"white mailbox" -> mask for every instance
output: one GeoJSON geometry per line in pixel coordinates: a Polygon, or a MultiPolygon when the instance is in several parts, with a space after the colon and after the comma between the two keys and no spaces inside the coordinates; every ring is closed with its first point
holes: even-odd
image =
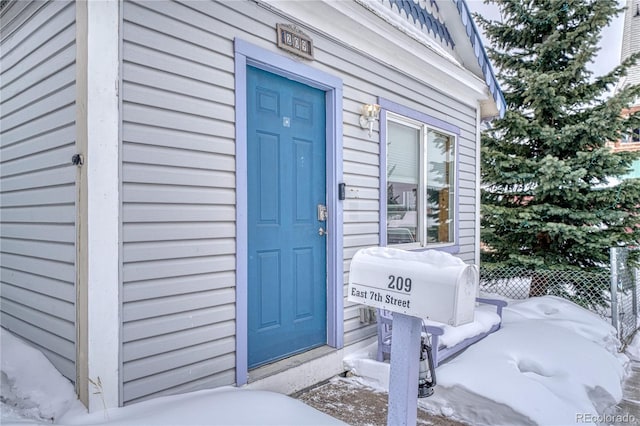
{"type": "Polygon", "coordinates": [[[474,321],[475,302],[479,277],[478,268],[474,265],[470,265],[447,253],[432,250],[428,251],[414,252],[382,247],[374,247],[358,250],[351,262],[348,290],[348,300],[370,306],[457,326],[474,321]]]}

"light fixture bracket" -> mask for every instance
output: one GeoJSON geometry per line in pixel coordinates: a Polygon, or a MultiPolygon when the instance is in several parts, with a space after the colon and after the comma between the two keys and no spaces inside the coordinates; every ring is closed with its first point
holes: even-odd
{"type": "Polygon", "coordinates": [[[362,108],[361,116],[359,118],[359,122],[362,129],[368,129],[368,134],[371,138],[375,121],[379,119],[379,115],[381,107],[377,104],[364,104],[362,108]]]}

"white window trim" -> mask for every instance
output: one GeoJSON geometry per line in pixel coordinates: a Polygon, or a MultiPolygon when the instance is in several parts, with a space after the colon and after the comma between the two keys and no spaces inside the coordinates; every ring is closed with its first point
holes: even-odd
{"type": "MultiPolygon", "coordinates": [[[[459,210],[459,150],[460,128],[428,115],[385,99],[380,98],[379,103],[382,107],[380,118],[380,207],[380,246],[387,246],[387,197],[385,196],[387,189],[387,124],[388,120],[415,127],[421,128],[422,143],[426,137],[428,129],[434,130],[454,137],[454,180],[453,187],[454,193],[453,210],[453,242],[426,244],[426,228],[424,220],[419,220],[418,231],[423,242],[400,244],[394,244],[393,247],[408,250],[428,250],[433,249],[445,251],[451,253],[458,253],[460,249],[459,238],[459,227],[460,223],[459,210]]],[[[420,196],[418,202],[418,211],[424,211],[426,176],[424,161],[420,161],[420,196]]],[[[424,159],[425,144],[421,143],[419,154],[424,159]]]]}

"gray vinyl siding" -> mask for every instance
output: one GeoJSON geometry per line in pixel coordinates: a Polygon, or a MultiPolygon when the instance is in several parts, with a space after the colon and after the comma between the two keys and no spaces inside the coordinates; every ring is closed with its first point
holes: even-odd
{"type": "Polygon", "coordinates": [[[73,2],[30,2],[14,2],[2,11],[1,47],[0,190],[0,305],[2,326],[38,347],[67,378],[76,381],[75,359],[76,321],[75,303],[76,215],[76,168],[69,163],[75,151],[75,6],[73,2]]]}
{"type": "Polygon", "coordinates": [[[475,261],[474,239],[475,229],[475,128],[476,114],[475,110],[436,90],[428,90],[412,77],[397,72],[369,57],[358,57],[344,48],[334,46],[330,52],[335,55],[332,72],[342,77],[344,81],[344,115],[343,162],[344,180],[349,189],[344,204],[344,284],[345,308],[344,319],[345,345],[375,334],[375,326],[360,324],[359,305],[346,301],[350,260],[358,249],[379,244],[379,185],[380,165],[378,135],[368,138],[367,133],[360,128],[358,120],[361,105],[382,97],[449,123],[461,129],[459,165],[460,203],[460,252],[456,255],[468,262],[475,261]]]}
{"type": "Polygon", "coordinates": [[[235,380],[235,199],[234,90],[232,42],[212,33],[217,25],[210,20],[211,32],[198,29],[174,19],[184,17],[202,25],[203,17],[182,5],[166,2],[137,3],[125,1],[123,12],[123,152],[122,156],[123,236],[123,402],[128,403],[164,394],[232,384],[235,380]]]}
{"type": "MultiPolygon", "coordinates": [[[[233,41],[236,36],[273,52],[275,43],[275,24],[289,20],[249,1],[220,2],[124,2],[123,45],[122,123],[123,145],[122,165],[123,271],[123,401],[128,403],[160,395],[235,383],[235,159],[234,68],[233,41]]],[[[467,261],[474,261],[475,203],[475,109],[461,103],[442,92],[426,87],[414,78],[356,52],[294,21],[313,38],[316,58],[310,65],[344,80],[343,168],[348,197],[344,202],[344,288],[345,296],[350,259],[359,248],[379,244],[380,157],[377,133],[372,139],[358,125],[360,105],[374,101],[380,96],[458,126],[461,130],[460,147],[460,257],[467,261]]],[[[344,300],[344,340],[347,345],[374,335],[375,327],[359,323],[358,306],[344,300]]]]}

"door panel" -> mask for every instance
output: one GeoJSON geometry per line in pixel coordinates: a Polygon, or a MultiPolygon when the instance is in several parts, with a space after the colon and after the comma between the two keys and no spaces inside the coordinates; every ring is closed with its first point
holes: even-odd
{"type": "Polygon", "coordinates": [[[247,71],[248,267],[248,349],[249,367],[255,367],[326,343],[326,236],[318,233],[320,227],[326,228],[326,222],[319,222],[317,215],[317,204],[326,204],[326,166],[325,95],[322,91],[253,67],[248,67],[247,71]]]}

